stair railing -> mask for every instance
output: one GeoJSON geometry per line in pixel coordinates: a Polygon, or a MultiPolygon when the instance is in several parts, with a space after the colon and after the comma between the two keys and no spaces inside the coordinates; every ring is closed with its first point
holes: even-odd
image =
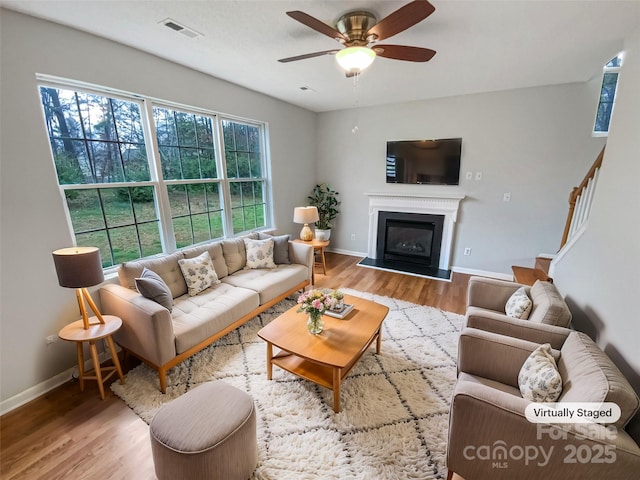
{"type": "Polygon", "coordinates": [[[562,238],[560,248],[561,248],[575,235],[588,219],[599,174],[604,154],[605,148],[604,146],[601,151],[579,186],[574,187],[569,197],[569,211],[562,238]]]}

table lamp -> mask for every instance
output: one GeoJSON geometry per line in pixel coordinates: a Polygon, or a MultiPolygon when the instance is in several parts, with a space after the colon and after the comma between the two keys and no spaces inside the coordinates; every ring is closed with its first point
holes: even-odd
{"type": "Polygon", "coordinates": [[[310,223],[313,223],[319,220],[318,209],[314,206],[308,206],[304,207],[296,207],[294,210],[294,218],[293,220],[295,223],[304,224],[304,225],[300,232],[300,238],[304,241],[311,241],[313,238],[313,233],[309,226],[310,223]]]}
{"type": "Polygon", "coordinates": [[[104,278],[99,248],[93,247],[81,247],[80,246],[60,249],[53,252],[52,253],[60,287],[76,288],[77,299],[82,317],[84,329],[88,330],[90,326],[85,302],[85,300],[101,324],[105,323],[96,305],[92,299],[86,287],[94,286],[103,282],[104,278]]]}

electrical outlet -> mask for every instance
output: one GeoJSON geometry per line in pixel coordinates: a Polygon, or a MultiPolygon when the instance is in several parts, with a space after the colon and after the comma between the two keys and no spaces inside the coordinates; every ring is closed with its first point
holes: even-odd
{"type": "Polygon", "coordinates": [[[473,172],[469,171],[467,171],[466,174],[466,180],[472,180],[473,176],[473,172]]]}
{"type": "Polygon", "coordinates": [[[464,250],[464,255],[466,256],[470,256],[471,254],[471,249],[470,247],[466,247],[464,250]]]}
{"type": "Polygon", "coordinates": [[[477,181],[481,181],[483,176],[483,173],[481,171],[477,171],[475,175],[475,180],[477,181]]]}
{"type": "Polygon", "coordinates": [[[511,194],[509,193],[504,193],[503,197],[503,201],[506,202],[510,202],[511,198],[511,194]]]}
{"type": "Polygon", "coordinates": [[[55,335],[50,335],[45,338],[45,340],[47,345],[50,345],[58,341],[58,337],[55,335]]]}
{"type": "Polygon", "coordinates": [[[351,234],[351,240],[354,241],[356,240],[356,234],[351,234]]]}

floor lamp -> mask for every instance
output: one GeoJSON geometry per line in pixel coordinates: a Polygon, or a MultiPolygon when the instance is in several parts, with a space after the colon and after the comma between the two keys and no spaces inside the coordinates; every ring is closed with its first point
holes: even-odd
{"type": "Polygon", "coordinates": [[[75,288],[78,303],[82,317],[84,329],[88,330],[90,325],[85,300],[93,312],[100,324],[106,323],[86,288],[92,286],[102,283],[104,279],[99,249],[95,247],[71,247],[57,250],[52,253],[58,278],[59,285],[68,288],[75,288]]]}

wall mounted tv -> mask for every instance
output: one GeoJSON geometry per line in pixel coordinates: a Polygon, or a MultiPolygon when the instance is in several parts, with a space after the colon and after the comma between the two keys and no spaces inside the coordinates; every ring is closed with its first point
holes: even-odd
{"type": "Polygon", "coordinates": [[[386,183],[441,185],[459,185],[462,138],[407,141],[388,141],[386,159],[386,183]]]}

